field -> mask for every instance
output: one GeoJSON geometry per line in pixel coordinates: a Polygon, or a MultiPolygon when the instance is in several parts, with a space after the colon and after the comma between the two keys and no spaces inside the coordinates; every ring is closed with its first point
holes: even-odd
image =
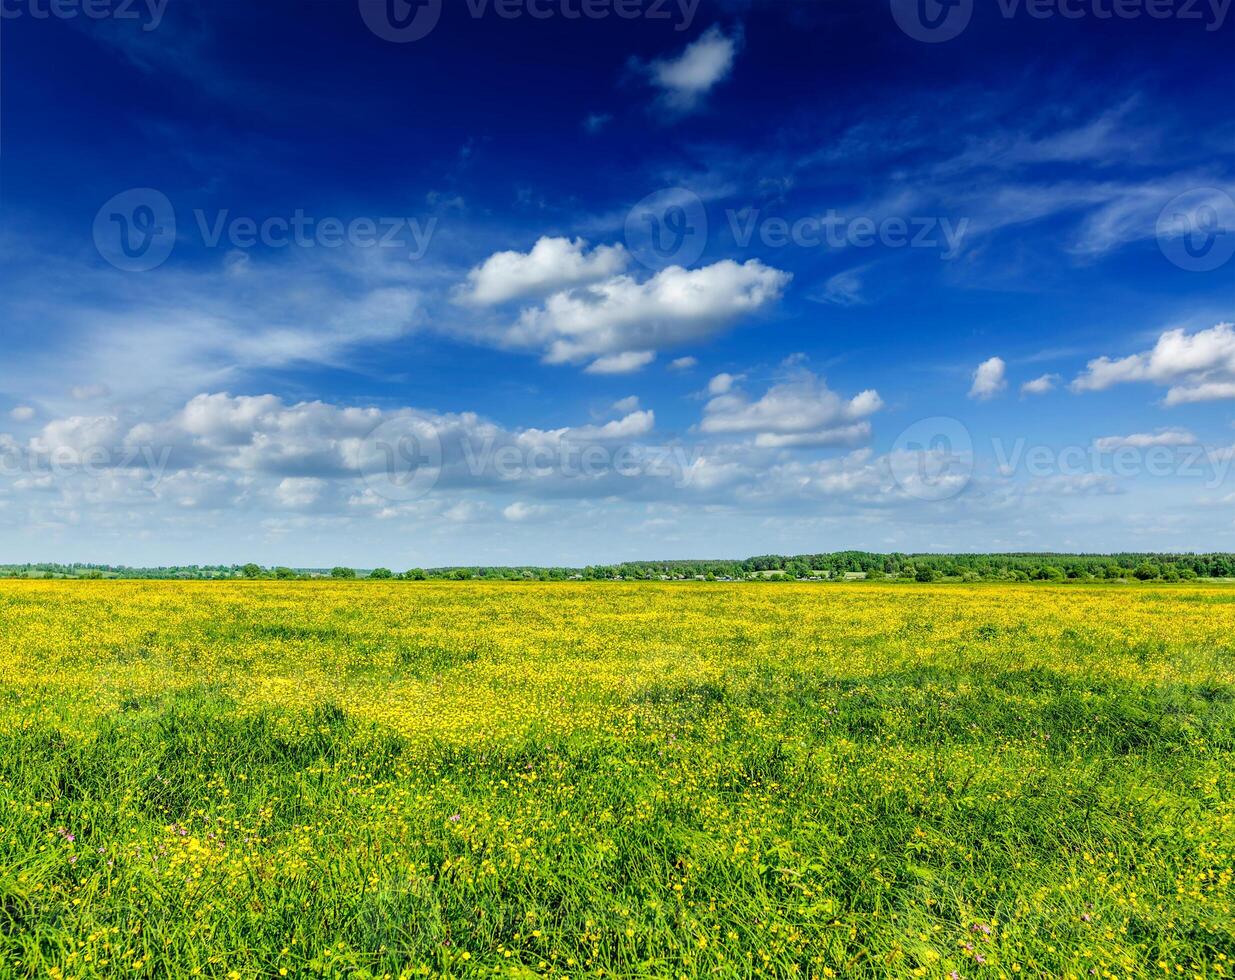
{"type": "Polygon", "coordinates": [[[0,976],[610,976],[945,977],[1232,976],[1235,966],[1235,589],[1217,586],[337,583],[8,581],[0,595],[0,976]]]}

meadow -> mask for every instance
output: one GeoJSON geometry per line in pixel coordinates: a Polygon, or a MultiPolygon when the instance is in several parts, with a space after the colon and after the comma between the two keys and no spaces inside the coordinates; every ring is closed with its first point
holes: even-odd
{"type": "Polygon", "coordinates": [[[0,582],[0,977],[405,977],[425,975],[671,977],[1224,977],[1235,973],[1235,588],[1211,585],[1001,585],[46,581],[0,582]]]}

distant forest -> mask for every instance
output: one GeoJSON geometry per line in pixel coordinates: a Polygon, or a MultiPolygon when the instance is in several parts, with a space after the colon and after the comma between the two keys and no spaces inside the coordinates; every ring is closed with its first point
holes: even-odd
{"type": "Polygon", "coordinates": [[[37,563],[0,565],[0,577],[104,579],[305,579],[309,578],[431,580],[674,580],[845,581],[858,579],[897,581],[1171,581],[1235,578],[1235,555],[1227,553],[1191,554],[1124,553],[1106,554],[999,553],[981,554],[915,554],[846,551],[818,554],[757,556],[740,560],[686,560],[640,561],[580,568],[524,566],[463,566],[395,571],[386,569],[264,567],[257,564],[164,566],[151,568],[92,564],[37,563]]]}

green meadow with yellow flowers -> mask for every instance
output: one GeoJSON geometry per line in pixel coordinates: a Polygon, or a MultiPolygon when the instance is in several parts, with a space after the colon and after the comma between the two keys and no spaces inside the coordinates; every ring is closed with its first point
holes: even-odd
{"type": "Polygon", "coordinates": [[[1235,973],[1235,588],[1210,585],[331,582],[44,581],[0,581],[0,976],[9,977],[1013,977],[1223,977],[1235,973]]]}

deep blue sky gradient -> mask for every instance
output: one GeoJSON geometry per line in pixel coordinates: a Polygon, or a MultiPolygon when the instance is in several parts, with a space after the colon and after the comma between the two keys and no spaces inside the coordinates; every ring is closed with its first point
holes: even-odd
{"type": "Polygon", "coordinates": [[[400,45],[376,37],[350,2],[170,3],[155,31],[135,21],[35,18],[28,5],[5,0],[14,15],[0,23],[0,410],[31,409],[0,421],[20,448],[58,418],[115,417],[128,426],[167,419],[202,392],[478,416],[510,431],[586,425],[613,417],[610,404],[632,395],[656,416],[651,440],[700,442],[708,379],[722,372],[740,376],[751,400],[803,370],[845,398],[877,388],[883,403],[861,445],[812,447],[750,461],[745,484],[701,498],[542,493],[531,520],[505,509],[528,495],[493,487],[439,488],[423,508],[376,520],[348,505],[348,486],[333,484],[312,503],[280,501],[260,480],[206,507],[167,497],[87,496],[0,477],[0,560],[51,558],[147,562],[239,560],[404,565],[454,562],[581,561],[851,547],[920,549],[1235,548],[1235,477],[1211,488],[1173,477],[1057,481],[999,477],[989,441],[1086,446],[1107,437],[1185,429],[1208,453],[1235,444],[1230,399],[1166,406],[1164,383],[1126,383],[1091,392],[1068,390],[1090,360],[1145,352],[1171,327],[1192,334],[1235,319],[1235,259],[1210,272],[1180,268],[1166,259],[1151,226],[1165,200],[1194,186],[1235,192],[1235,22],[1094,17],[1037,19],[977,0],[969,28],[949,42],[925,45],[897,29],[887,3],[702,2],[690,23],[478,17],[451,0],[428,38],[400,45]],[[600,376],[495,338],[528,302],[478,311],[454,300],[468,272],[498,250],[528,251],[543,235],[622,244],[626,213],[646,195],[671,186],[693,190],[705,203],[710,235],[696,266],[753,259],[793,275],[779,299],[658,357],[639,372],[600,376]],[[758,493],[761,468],[888,452],[906,426],[933,415],[960,419],[979,446],[975,484],[944,504],[831,491],[804,499],[758,493]],[[232,358],[235,341],[196,352],[149,342],[165,319],[203,310],[250,335],[281,319],[287,331],[314,330],[338,303],[395,280],[418,295],[418,309],[398,330],[347,335],[314,356],[232,358]],[[242,216],[412,217],[435,227],[424,257],[369,269],[374,250],[207,247],[196,230],[193,210],[242,216]],[[957,256],[934,249],[740,246],[726,215],[746,208],[790,220],[832,209],[850,218],[890,213],[969,222],[957,256]],[[165,264],[145,273],[113,269],[96,250],[90,230],[102,203],[123,190],[157,188],[177,210],[177,245],[165,264]],[[645,66],[675,57],[713,27],[737,46],[731,69],[686,113],[665,108],[645,66]],[[1006,390],[987,400],[969,397],[974,369],[994,355],[1006,362],[1006,390]],[[1019,384],[1046,373],[1060,376],[1050,394],[1021,398],[1019,384]],[[857,292],[839,296],[835,277],[849,274],[857,292]],[[698,359],[689,371],[666,366],[683,355],[698,359]]]}

